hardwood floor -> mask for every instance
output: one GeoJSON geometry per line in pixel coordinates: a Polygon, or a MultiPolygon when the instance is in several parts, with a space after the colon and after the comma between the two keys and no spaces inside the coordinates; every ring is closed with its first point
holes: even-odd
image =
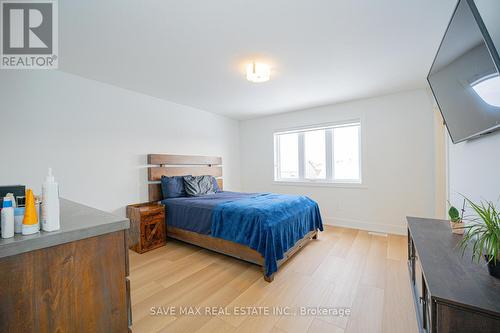
{"type": "Polygon", "coordinates": [[[406,237],[391,235],[384,237],[371,235],[364,231],[333,227],[327,227],[317,240],[313,241],[282,267],[272,283],[265,282],[258,266],[169,239],[166,246],[141,255],[130,251],[130,275],[134,333],[147,332],[250,332],[254,333],[269,332],[291,333],[298,332],[417,332],[417,326],[413,307],[406,263],[406,237]],[[340,309],[350,309],[350,316],[323,316],[317,313],[318,308],[333,311],[340,309]],[[261,311],[260,315],[237,315],[234,311],[245,311],[261,311]],[[179,312],[188,310],[200,309],[201,314],[179,312]],[[288,314],[272,314],[274,310],[288,311],[288,314]],[[301,310],[309,312],[305,315],[299,315],[301,310]],[[171,306],[174,312],[167,313],[171,306]],[[271,313],[266,316],[265,308],[271,313]],[[296,310],[297,315],[289,315],[296,310]]]}

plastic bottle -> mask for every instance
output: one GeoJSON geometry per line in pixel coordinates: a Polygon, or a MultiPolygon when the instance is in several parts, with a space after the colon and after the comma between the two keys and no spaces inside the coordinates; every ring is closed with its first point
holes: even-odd
{"type": "Polygon", "coordinates": [[[22,229],[22,235],[29,235],[34,234],[39,232],[38,214],[36,210],[35,203],[35,199],[33,193],[31,189],[26,189],[26,201],[25,212],[23,220],[22,229]]]}
{"type": "Polygon", "coordinates": [[[10,198],[6,197],[5,196],[3,203],[3,207],[1,213],[1,237],[4,238],[10,238],[14,236],[14,209],[12,206],[12,202],[10,198]]]}
{"type": "Polygon", "coordinates": [[[17,233],[21,234],[22,232],[22,226],[24,217],[25,207],[18,207],[14,209],[14,222],[15,224],[14,229],[15,233],[17,233]]]}
{"type": "Polygon", "coordinates": [[[59,195],[58,185],[55,181],[51,168],[49,168],[47,177],[45,181],[42,186],[42,230],[47,231],[55,231],[60,229],[60,218],[59,195]]]}
{"type": "Polygon", "coordinates": [[[14,194],[12,193],[7,193],[5,197],[8,198],[10,198],[12,203],[12,207],[15,209],[17,206],[14,194]]]}

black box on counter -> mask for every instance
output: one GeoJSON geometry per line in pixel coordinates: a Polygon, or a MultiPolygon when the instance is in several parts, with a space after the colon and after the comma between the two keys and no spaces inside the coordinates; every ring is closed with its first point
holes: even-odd
{"type": "Polygon", "coordinates": [[[3,198],[7,195],[5,194],[11,193],[13,194],[15,198],[20,197],[24,197],[25,195],[26,186],[24,185],[9,185],[7,186],[0,186],[0,209],[3,205],[3,198]]]}

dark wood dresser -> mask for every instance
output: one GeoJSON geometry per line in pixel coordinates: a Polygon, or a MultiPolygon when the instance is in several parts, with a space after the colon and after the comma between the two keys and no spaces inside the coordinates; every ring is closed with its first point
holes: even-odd
{"type": "Polygon", "coordinates": [[[54,232],[44,232],[28,236],[17,235],[13,238],[0,240],[0,332],[38,332],[42,333],[61,332],[128,332],[131,325],[131,314],[130,291],[128,280],[128,257],[127,236],[129,220],[66,200],[61,200],[61,230],[54,232]]]}
{"type": "Polygon", "coordinates": [[[408,264],[415,305],[420,331],[435,333],[451,332],[455,333],[466,332],[500,332],[500,280],[490,276],[485,263],[472,263],[469,249],[463,257],[457,245],[463,236],[452,234],[448,222],[440,220],[408,217],[408,264]]]}

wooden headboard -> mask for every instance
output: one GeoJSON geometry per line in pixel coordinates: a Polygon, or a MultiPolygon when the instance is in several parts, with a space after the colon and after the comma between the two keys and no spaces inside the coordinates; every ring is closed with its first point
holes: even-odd
{"type": "Polygon", "coordinates": [[[223,190],[222,169],[222,157],[206,156],[180,155],[158,154],[150,154],[147,156],[148,162],[148,188],[149,202],[162,200],[160,180],[162,175],[167,176],[176,176],[191,175],[195,176],[206,175],[211,175],[216,178],[220,189],[223,190]]]}

